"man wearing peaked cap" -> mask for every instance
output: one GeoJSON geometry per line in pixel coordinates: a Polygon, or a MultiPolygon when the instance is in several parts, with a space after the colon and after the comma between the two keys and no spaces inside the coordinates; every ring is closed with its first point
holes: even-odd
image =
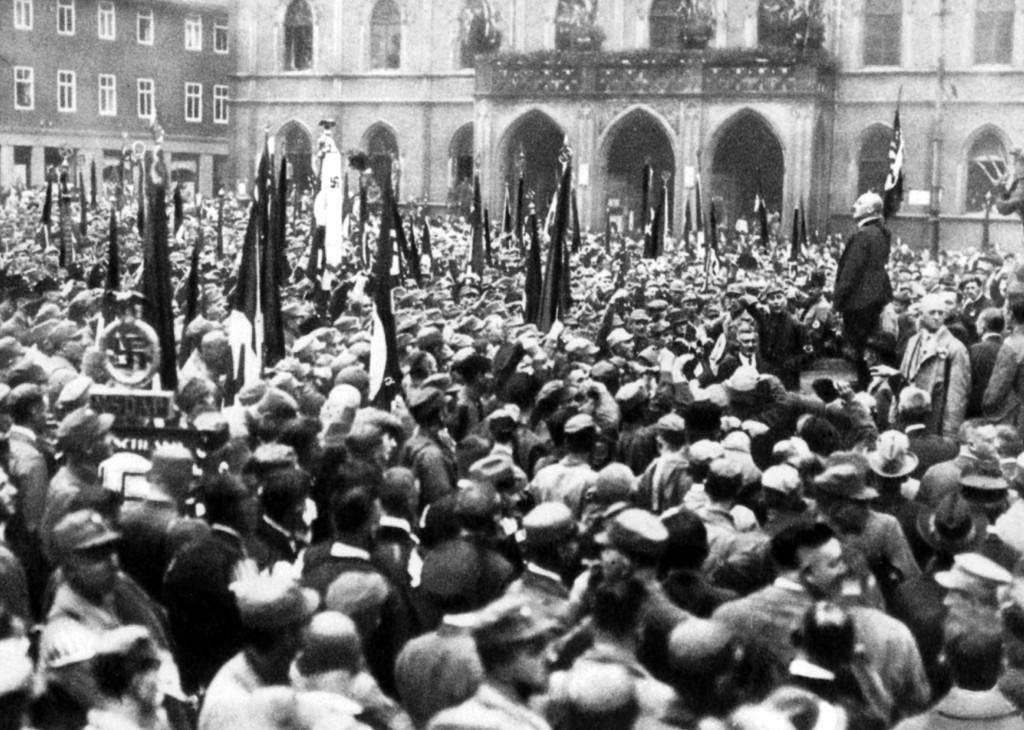
{"type": "Polygon", "coordinates": [[[440,712],[428,725],[428,730],[493,730],[514,728],[518,730],[550,730],[550,725],[526,705],[530,696],[547,691],[549,677],[544,651],[555,624],[522,600],[511,598],[501,599],[477,613],[472,632],[485,676],[482,684],[473,696],[458,706],[440,712]]]}
{"type": "Polygon", "coordinates": [[[549,502],[537,506],[523,518],[525,569],[520,577],[510,585],[506,595],[522,598],[535,608],[556,621],[562,629],[569,628],[569,591],[565,579],[575,576],[579,561],[578,526],[567,506],[559,502],[549,502]]]}
{"type": "Polygon", "coordinates": [[[596,483],[596,473],[590,465],[589,458],[598,434],[598,430],[593,418],[587,414],[578,414],[569,419],[564,426],[564,431],[566,455],[556,463],[549,465],[539,470],[529,487],[537,503],[556,501],[561,502],[568,506],[575,519],[579,519],[583,505],[583,497],[596,483]]]}
{"type": "Polygon", "coordinates": [[[417,424],[411,438],[403,446],[401,462],[413,471],[421,485],[421,498],[420,511],[441,497],[454,492],[458,475],[453,442],[445,427],[445,394],[436,388],[426,387],[410,392],[408,410],[417,424]]]}
{"type": "Polygon", "coordinates": [[[998,622],[998,610],[1013,581],[1013,576],[1004,568],[980,553],[965,553],[955,554],[952,565],[948,570],[937,572],[934,577],[935,582],[945,590],[944,604],[949,611],[947,622],[962,628],[974,627],[981,616],[998,622]]]}

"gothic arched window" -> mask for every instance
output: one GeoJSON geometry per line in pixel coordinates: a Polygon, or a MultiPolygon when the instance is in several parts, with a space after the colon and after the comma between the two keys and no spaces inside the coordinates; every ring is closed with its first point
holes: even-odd
{"type": "Polygon", "coordinates": [[[401,52],[401,18],[399,9],[394,0],[379,0],[375,6],[371,17],[370,26],[371,50],[370,48],[371,68],[376,69],[396,69],[400,68],[401,52]]]}
{"type": "Polygon", "coordinates": [[[1008,160],[1007,151],[1002,139],[996,131],[988,129],[977,136],[970,148],[965,161],[966,169],[965,212],[979,212],[984,210],[986,194],[992,190],[992,184],[981,164],[985,165],[990,172],[995,170],[997,162],[1008,160]]]}
{"type": "Polygon", "coordinates": [[[284,69],[289,70],[305,70],[311,68],[313,56],[313,19],[311,10],[306,0],[292,0],[287,10],[284,23],[284,69]]]}

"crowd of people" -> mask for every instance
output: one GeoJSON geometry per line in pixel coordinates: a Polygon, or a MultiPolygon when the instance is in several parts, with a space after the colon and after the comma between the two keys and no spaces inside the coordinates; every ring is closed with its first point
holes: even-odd
{"type": "MultiPolygon", "coordinates": [[[[529,730],[704,728],[773,729],[1024,728],[1024,282],[1013,256],[967,248],[933,260],[893,240],[874,193],[857,199],[851,232],[815,241],[794,260],[786,243],[764,247],[723,233],[714,271],[696,241],[671,239],[659,258],[642,258],[643,241],[587,234],[572,256],[572,306],[548,332],[523,319],[525,245],[497,233],[484,277],[467,274],[471,233],[465,220],[413,212],[415,234],[432,240],[421,270],[392,291],[403,391],[385,410],[371,405],[373,302],[358,245],[347,252],[327,298],[306,277],[310,232],[303,205],[290,221],[283,312],[288,355],[225,399],[235,374],[228,325],[248,202],[231,198],[190,204],[171,246],[181,349],[173,414],[150,424],[156,445],[145,454],[129,453],[121,418],[102,409],[117,353],[97,343],[97,324],[109,315],[103,288],[110,211],[96,210],[61,268],[54,238],[40,233],[41,193],[29,190],[0,195],[0,727],[4,730],[454,729],[529,730]],[[190,251],[201,230],[199,317],[182,322],[190,251]]],[[[135,287],[143,261],[132,212],[119,211],[122,287],[135,287]]]]}

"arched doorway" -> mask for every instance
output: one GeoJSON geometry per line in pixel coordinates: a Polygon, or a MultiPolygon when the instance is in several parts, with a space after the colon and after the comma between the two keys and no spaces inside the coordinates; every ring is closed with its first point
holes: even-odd
{"type": "Polygon", "coordinates": [[[463,214],[468,214],[472,201],[473,188],[472,186],[475,166],[474,153],[474,125],[470,123],[460,127],[452,137],[449,148],[449,180],[448,203],[450,210],[457,211],[463,214]]]}
{"type": "MultiPolygon", "coordinates": [[[[399,158],[399,149],[395,134],[389,127],[383,124],[377,124],[366,133],[366,146],[367,152],[377,185],[382,189],[387,176],[392,172],[394,164],[399,158]]],[[[393,187],[397,187],[398,181],[392,180],[393,187]]]]}
{"type": "Polygon", "coordinates": [[[731,228],[739,217],[755,223],[749,229],[756,232],[755,200],[758,192],[759,181],[770,214],[778,213],[782,210],[785,169],[783,150],[780,142],[764,118],[753,112],[743,112],[729,121],[718,134],[711,169],[711,195],[722,203],[717,212],[719,224],[731,228]]]}
{"type": "Polygon", "coordinates": [[[278,134],[278,148],[288,161],[288,177],[290,185],[301,194],[307,190],[312,182],[312,141],[310,135],[303,126],[295,122],[290,122],[278,134]]]}
{"type": "MultiPolygon", "coordinates": [[[[532,191],[538,215],[542,217],[546,215],[558,185],[560,171],[559,154],[565,140],[565,133],[552,119],[542,112],[534,110],[518,120],[507,134],[504,150],[505,170],[505,180],[514,191],[518,180],[517,163],[522,158],[524,185],[524,191],[528,197],[532,191]]],[[[524,213],[529,209],[524,204],[524,213]]]]}
{"type": "Polygon", "coordinates": [[[642,219],[642,206],[643,170],[645,164],[650,164],[653,171],[653,178],[648,206],[653,210],[657,204],[657,195],[661,188],[664,172],[669,174],[670,207],[675,175],[675,157],[672,144],[662,125],[648,112],[636,109],[621,119],[609,134],[606,143],[605,203],[613,208],[618,208],[624,216],[633,213],[635,225],[639,226],[642,219]]]}

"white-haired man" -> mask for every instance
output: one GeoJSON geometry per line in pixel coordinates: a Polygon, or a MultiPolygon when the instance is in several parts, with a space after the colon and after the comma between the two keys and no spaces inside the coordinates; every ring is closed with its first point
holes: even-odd
{"type": "Polygon", "coordinates": [[[927,424],[928,432],[954,439],[965,416],[971,381],[971,367],[967,348],[943,325],[948,311],[944,300],[939,294],[928,294],[922,301],[917,333],[909,341],[899,370],[909,383],[925,391],[931,398],[932,412],[927,424]]]}

